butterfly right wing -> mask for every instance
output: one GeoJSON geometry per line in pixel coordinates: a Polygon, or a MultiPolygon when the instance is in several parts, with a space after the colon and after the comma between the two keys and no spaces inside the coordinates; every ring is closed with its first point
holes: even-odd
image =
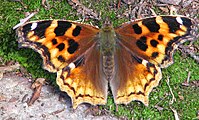
{"type": "Polygon", "coordinates": [[[174,51],[180,43],[186,42],[187,38],[192,36],[191,34],[193,22],[189,18],[181,16],[156,16],[158,17],[144,18],[146,19],[137,20],[133,22],[129,22],[124,24],[118,28],[115,29],[117,37],[118,46],[116,50],[116,58],[117,62],[116,67],[116,76],[114,80],[110,81],[110,84],[114,98],[115,104],[122,104],[120,103],[127,104],[133,100],[137,100],[143,102],[147,106],[149,102],[149,95],[153,88],[157,86],[162,77],[161,68],[167,67],[173,63],[173,55],[174,51]]]}

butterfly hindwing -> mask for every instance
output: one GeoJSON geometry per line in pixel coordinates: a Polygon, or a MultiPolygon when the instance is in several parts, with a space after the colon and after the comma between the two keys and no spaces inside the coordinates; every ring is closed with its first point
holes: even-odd
{"type": "Polygon", "coordinates": [[[82,58],[79,59],[73,63],[72,62],[69,66],[64,68],[57,73],[57,83],[62,91],[65,91],[71,97],[73,105],[73,108],[76,108],[79,104],[84,102],[89,103],[93,105],[106,104],[107,97],[108,83],[108,82],[104,77],[101,64],[100,65],[101,59],[100,60],[101,55],[99,49],[99,48],[96,43],[95,45],[90,48],[89,49],[82,58]],[[69,67],[71,66],[72,63],[74,67],[69,67]]]}
{"type": "Polygon", "coordinates": [[[157,66],[153,64],[148,61],[141,58],[128,51],[128,49],[123,46],[119,46],[116,50],[116,60],[117,58],[116,65],[116,75],[114,79],[110,81],[110,84],[111,88],[114,98],[114,100],[116,104],[126,104],[132,101],[132,100],[136,100],[140,101],[146,105],[148,105],[148,96],[152,89],[158,85],[160,80],[162,77],[161,71],[160,67],[157,66]]]}

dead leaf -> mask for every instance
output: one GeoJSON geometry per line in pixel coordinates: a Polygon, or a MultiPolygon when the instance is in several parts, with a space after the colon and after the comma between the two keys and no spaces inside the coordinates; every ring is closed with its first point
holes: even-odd
{"type": "Polygon", "coordinates": [[[35,90],[29,102],[28,101],[28,106],[31,106],[40,96],[42,86],[38,86],[40,87],[35,88],[35,90]]]}
{"type": "Polygon", "coordinates": [[[166,13],[170,12],[168,11],[170,10],[166,7],[159,7],[159,9],[166,13]]]}
{"type": "Polygon", "coordinates": [[[3,74],[5,73],[1,72],[0,73],[0,81],[3,77],[3,74]]]}
{"type": "Polygon", "coordinates": [[[53,115],[59,114],[60,113],[64,111],[65,109],[64,107],[63,109],[57,110],[51,113],[53,115]]]}
{"type": "Polygon", "coordinates": [[[157,105],[153,106],[160,111],[162,111],[164,108],[157,105]]]}
{"type": "Polygon", "coordinates": [[[31,88],[33,89],[38,87],[44,85],[45,81],[45,79],[43,78],[37,78],[33,84],[32,84],[31,88]]]}
{"type": "Polygon", "coordinates": [[[45,79],[43,78],[39,78],[32,84],[31,88],[35,89],[35,90],[29,102],[28,101],[28,106],[30,106],[40,97],[41,89],[45,81],[45,79]]]}
{"type": "Polygon", "coordinates": [[[7,102],[15,102],[20,98],[13,97],[7,102]]]}

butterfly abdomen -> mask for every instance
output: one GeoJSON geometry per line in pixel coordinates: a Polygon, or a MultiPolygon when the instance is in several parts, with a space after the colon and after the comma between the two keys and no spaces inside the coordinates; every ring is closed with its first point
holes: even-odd
{"type": "Polygon", "coordinates": [[[103,71],[105,75],[107,80],[111,80],[113,78],[114,72],[114,63],[115,65],[114,60],[114,56],[110,55],[111,56],[103,56],[103,71]]]}

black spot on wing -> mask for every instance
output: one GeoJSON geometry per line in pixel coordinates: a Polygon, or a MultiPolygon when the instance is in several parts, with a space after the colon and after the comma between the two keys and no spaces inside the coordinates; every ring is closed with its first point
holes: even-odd
{"type": "Polygon", "coordinates": [[[61,43],[57,46],[55,47],[59,49],[59,51],[61,51],[65,48],[65,44],[63,43],[61,43]]]}
{"type": "Polygon", "coordinates": [[[58,25],[55,29],[54,31],[56,35],[57,36],[63,36],[65,33],[72,25],[70,22],[64,21],[58,21],[58,25]]]}
{"type": "Polygon", "coordinates": [[[80,34],[81,28],[80,26],[75,26],[77,27],[73,30],[72,35],[76,37],[77,36],[80,34]]]}
{"type": "Polygon", "coordinates": [[[68,51],[71,55],[72,54],[78,49],[79,45],[75,40],[71,39],[69,40],[68,41],[68,46],[69,44],[68,51]]]}
{"type": "Polygon", "coordinates": [[[141,38],[140,36],[140,41],[146,44],[147,40],[148,39],[144,36],[142,36],[141,38]]]}
{"type": "Polygon", "coordinates": [[[56,39],[52,39],[52,44],[55,45],[58,43],[56,39]]]}
{"type": "Polygon", "coordinates": [[[164,36],[160,34],[159,36],[158,34],[158,40],[161,41],[162,41],[164,36]]]}
{"type": "Polygon", "coordinates": [[[61,62],[65,62],[65,60],[63,56],[61,55],[59,55],[57,59],[61,62]]]}
{"type": "Polygon", "coordinates": [[[157,52],[153,52],[151,56],[151,57],[155,58],[160,54],[157,52]]]}
{"type": "Polygon", "coordinates": [[[140,37],[139,41],[138,39],[136,43],[137,47],[143,51],[146,51],[148,47],[148,45],[146,43],[147,38],[145,36],[141,36],[143,37],[140,37]]]}
{"type": "Polygon", "coordinates": [[[184,25],[189,28],[190,28],[190,27],[193,23],[192,22],[189,18],[183,17],[181,17],[182,21],[183,21],[183,25],[184,25]]]}
{"type": "Polygon", "coordinates": [[[146,26],[150,31],[151,32],[158,32],[160,28],[160,26],[156,21],[155,19],[157,18],[147,18],[149,19],[144,19],[142,22],[142,24],[146,26]]]}
{"type": "Polygon", "coordinates": [[[132,27],[135,33],[137,34],[141,34],[142,33],[142,29],[138,24],[134,24],[133,26],[132,24],[132,27]]]}
{"type": "Polygon", "coordinates": [[[174,33],[178,30],[180,29],[180,24],[177,22],[176,17],[168,16],[163,16],[162,18],[165,23],[167,23],[168,27],[169,27],[169,31],[170,33],[174,33]]]}
{"type": "Polygon", "coordinates": [[[154,47],[158,47],[156,46],[160,43],[157,41],[152,39],[150,42],[150,44],[154,47]]]}

